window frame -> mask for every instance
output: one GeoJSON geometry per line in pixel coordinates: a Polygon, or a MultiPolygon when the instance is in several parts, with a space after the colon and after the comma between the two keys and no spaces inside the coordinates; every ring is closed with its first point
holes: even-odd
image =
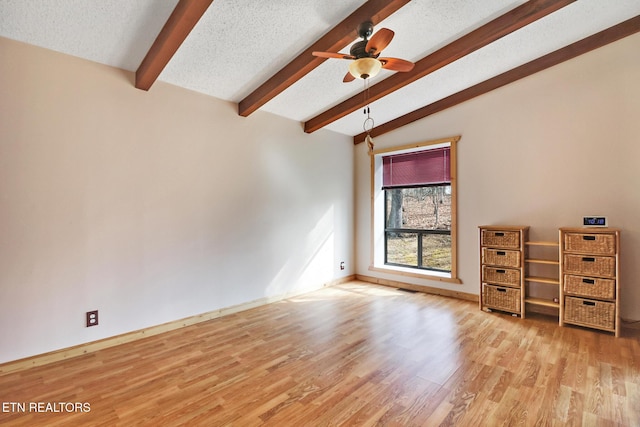
{"type": "Polygon", "coordinates": [[[370,152],[370,192],[371,196],[370,265],[369,270],[400,275],[461,284],[461,280],[458,278],[457,259],[457,143],[461,137],[455,136],[407,145],[374,150],[370,152]],[[446,146],[450,146],[451,204],[451,272],[447,273],[423,268],[390,264],[385,264],[386,253],[385,222],[385,192],[382,188],[382,157],[389,155],[422,151],[446,146]]]}

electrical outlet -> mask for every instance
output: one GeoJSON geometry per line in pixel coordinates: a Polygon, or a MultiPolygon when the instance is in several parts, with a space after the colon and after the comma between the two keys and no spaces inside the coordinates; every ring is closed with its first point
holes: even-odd
{"type": "Polygon", "coordinates": [[[98,310],[94,310],[96,311],[92,311],[86,312],[86,327],[97,326],[98,324],[98,310]]]}
{"type": "Polygon", "coordinates": [[[340,263],[340,270],[344,270],[345,268],[345,263],[344,261],[340,263]]]}

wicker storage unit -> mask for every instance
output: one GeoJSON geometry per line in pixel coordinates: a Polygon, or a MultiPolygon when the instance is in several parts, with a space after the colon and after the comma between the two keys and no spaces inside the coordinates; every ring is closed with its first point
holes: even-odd
{"type": "Polygon", "coordinates": [[[563,296],[563,314],[561,322],[571,324],[614,332],[615,336],[619,336],[620,325],[619,310],[620,289],[619,276],[619,260],[620,230],[611,228],[560,228],[561,252],[561,272],[563,296]]]}
{"type": "Polygon", "coordinates": [[[524,243],[528,235],[528,227],[524,226],[479,226],[481,263],[480,274],[480,309],[485,311],[500,310],[524,317],[524,305],[523,296],[525,247],[524,243]]]}
{"type": "Polygon", "coordinates": [[[504,285],[516,287],[520,286],[520,269],[503,268],[488,266],[483,266],[482,271],[482,281],[487,282],[504,285]]]}
{"type": "Polygon", "coordinates": [[[511,312],[517,314],[521,312],[521,289],[505,286],[503,287],[491,285],[485,283],[482,290],[484,303],[485,307],[487,307],[499,310],[511,312]]]}
{"type": "Polygon", "coordinates": [[[592,298],[609,299],[615,299],[615,280],[611,279],[578,276],[572,275],[564,275],[564,294],[581,295],[592,298]]]}
{"type": "Polygon", "coordinates": [[[607,330],[614,331],[615,327],[615,315],[616,307],[615,303],[567,296],[565,298],[565,322],[591,327],[595,327],[607,330]]]}

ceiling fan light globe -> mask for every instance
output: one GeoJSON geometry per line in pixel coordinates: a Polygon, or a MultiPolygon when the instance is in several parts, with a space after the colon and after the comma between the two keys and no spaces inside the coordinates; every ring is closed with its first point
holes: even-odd
{"type": "Polygon", "coordinates": [[[382,67],[382,63],[378,60],[374,58],[361,58],[352,62],[349,67],[349,71],[355,78],[364,79],[370,78],[376,76],[382,67]]]}

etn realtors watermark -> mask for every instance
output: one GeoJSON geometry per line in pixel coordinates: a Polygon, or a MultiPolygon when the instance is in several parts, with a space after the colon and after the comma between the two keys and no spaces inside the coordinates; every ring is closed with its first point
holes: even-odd
{"type": "Polygon", "coordinates": [[[91,405],[87,402],[3,402],[0,409],[2,413],[68,413],[91,412],[91,405]]]}

